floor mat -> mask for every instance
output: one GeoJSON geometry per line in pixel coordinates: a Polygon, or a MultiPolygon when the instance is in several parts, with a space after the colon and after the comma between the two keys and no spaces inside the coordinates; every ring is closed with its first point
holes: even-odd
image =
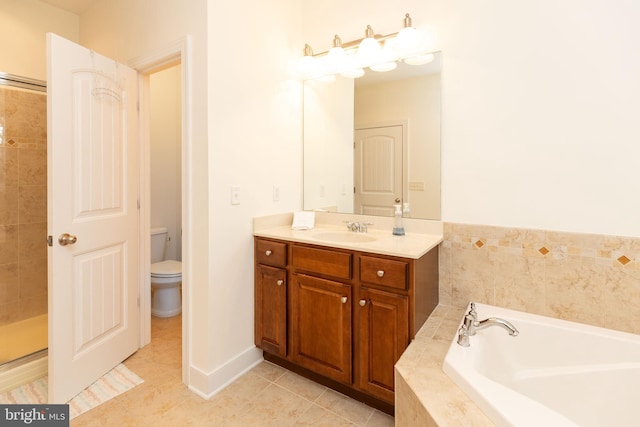
{"type": "MultiPolygon", "coordinates": [[[[143,380],[123,365],[123,363],[118,365],[76,396],[69,402],[70,418],[73,418],[129,390],[142,383],[143,380]]],[[[47,377],[44,377],[10,391],[0,394],[0,403],[5,404],[42,404],[47,403],[48,386],[47,377]]]]}

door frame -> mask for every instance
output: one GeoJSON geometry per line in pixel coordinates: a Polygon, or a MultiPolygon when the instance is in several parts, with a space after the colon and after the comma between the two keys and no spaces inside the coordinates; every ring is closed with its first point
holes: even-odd
{"type": "Polygon", "coordinates": [[[151,330],[150,237],[150,137],[149,129],[150,103],[150,74],[180,64],[182,68],[181,77],[181,108],[182,133],[181,137],[182,209],[182,382],[189,385],[189,351],[191,339],[190,302],[192,276],[191,272],[192,234],[193,229],[188,212],[192,211],[193,199],[190,173],[191,169],[192,135],[192,90],[191,37],[187,35],[170,44],[130,60],[127,65],[138,71],[139,94],[140,170],[140,263],[140,292],[139,296],[140,316],[140,347],[150,344],[151,330]]]}
{"type": "Polygon", "coordinates": [[[386,127],[401,126],[403,131],[402,134],[402,188],[402,196],[403,202],[408,202],[408,197],[409,193],[408,184],[409,171],[408,171],[409,147],[410,119],[400,119],[398,120],[385,121],[370,123],[358,123],[354,124],[354,147],[355,145],[355,131],[358,130],[386,127]]]}

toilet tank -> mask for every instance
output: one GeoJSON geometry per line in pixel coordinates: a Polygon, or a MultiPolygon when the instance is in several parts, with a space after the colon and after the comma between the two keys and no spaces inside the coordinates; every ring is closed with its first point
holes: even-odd
{"type": "Polygon", "coordinates": [[[151,263],[159,262],[165,260],[166,246],[168,234],[168,228],[164,227],[155,227],[151,229],[151,237],[150,241],[151,257],[151,263]]]}

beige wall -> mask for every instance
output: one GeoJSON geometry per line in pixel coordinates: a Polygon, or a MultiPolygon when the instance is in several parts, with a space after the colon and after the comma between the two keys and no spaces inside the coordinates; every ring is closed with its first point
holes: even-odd
{"type": "Polygon", "coordinates": [[[182,201],[181,184],[181,147],[182,128],[181,123],[181,66],[175,66],[150,75],[150,200],[151,204],[150,211],[151,227],[163,226],[168,228],[170,240],[167,245],[166,259],[181,260],[182,201]]]}
{"type": "Polygon", "coordinates": [[[7,73],[40,80],[46,80],[46,32],[53,32],[72,41],[79,41],[79,17],[71,13],[52,7],[37,0],[0,0],[0,44],[1,48],[0,61],[0,72],[7,73]]]}

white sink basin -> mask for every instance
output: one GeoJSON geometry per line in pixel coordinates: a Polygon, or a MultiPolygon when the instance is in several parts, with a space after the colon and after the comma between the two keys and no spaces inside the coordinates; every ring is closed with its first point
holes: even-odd
{"type": "Polygon", "coordinates": [[[321,241],[343,243],[362,243],[371,242],[376,240],[376,238],[367,234],[347,231],[343,232],[338,231],[334,232],[322,232],[314,234],[312,237],[317,240],[321,241]]]}

